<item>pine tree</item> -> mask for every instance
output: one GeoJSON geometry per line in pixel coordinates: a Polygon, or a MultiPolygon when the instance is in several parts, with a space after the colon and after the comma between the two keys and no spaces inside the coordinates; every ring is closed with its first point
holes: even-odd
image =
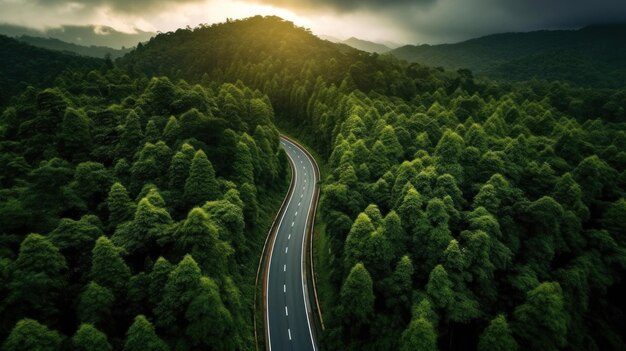
{"type": "Polygon", "coordinates": [[[186,255],[170,274],[167,282],[163,290],[163,297],[161,301],[154,310],[157,325],[167,329],[174,335],[181,335],[181,329],[184,325],[183,317],[191,301],[195,296],[200,283],[201,271],[194,259],[190,255],[186,255]]]}
{"type": "Polygon", "coordinates": [[[45,326],[32,319],[23,319],[18,321],[5,341],[2,349],[8,351],[30,351],[34,350],[43,351],[58,351],[61,347],[62,338],[58,332],[49,329],[45,326]]]}
{"type": "Polygon", "coordinates": [[[235,348],[232,332],[234,327],[233,320],[231,315],[222,302],[217,284],[212,279],[205,277],[201,277],[198,290],[195,296],[191,301],[187,310],[186,317],[189,323],[186,330],[186,334],[191,340],[194,346],[200,348],[209,347],[221,350],[234,350],[235,348]]]}
{"type": "Polygon", "coordinates": [[[111,314],[111,310],[115,299],[113,293],[108,289],[94,282],[90,282],[83,291],[80,296],[77,310],[79,320],[84,323],[89,323],[96,326],[101,325],[101,323],[108,321],[111,314]]]}
{"type": "Polygon", "coordinates": [[[112,350],[112,346],[108,343],[106,335],[100,331],[90,324],[81,324],[79,328],[75,334],[72,338],[72,342],[74,350],[81,351],[108,351],[112,350]]]}
{"type": "Polygon", "coordinates": [[[237,150],[235,159],[232,166],[234,178],[238,184],[242,184],[247,183],[254,184],[254,168],[251,154],[249,149],[247,145],[240,141],[237,145],[237,150]]]}
{"type": "Polygon", "coordinates": [[[478,347],[478,351],[518,351],[518,345],[514,338],[504,315],[500,314],[494,318],[480,336],[478,347]]]}
{"type": "Polygon", "coordinates": [[[89,119],[82,110],[67,108],[60,127],[60,136],[59,134],[61,154],[67,159],[74,160],[84,160],[90,152],[91,146],[91,137],[89,127],[89,119]]]}
{"type": "Polygon", "coordinates": [[[217,199],[220,195],[219,185],[215,177],[215,172],[211,163],[207,158],[205,153],[201,150],[198,150],[194,156],[191,165],[190,172],[185,184],[184,197],[189,206],[195,206],[202,205],[204,202],[217,199]]]}
{"type": "Polygon", "coordinates": [[[340,291],[340,300],[342,315],[342,320],[344,324],[348,326],[352,325],[359,326],[368,324],[374,312],[374,301],[375,297],[373,291],[373,283],[369,273],[361,263],[357,263],[350,271],[340,291]]]}
{"type": "Polygon", "coordinates": [[[515,309],[514,315],[515,319],[513,332],[525,343],[521,344],[531,349],[554,350],[558,350],[566,344],[567,328],[567,322],[568,318],[564,306],[562,290],[558,282],[544,282],[526,294],[526,302],[515,309]]]}
{"type": "Polygon", "coordinates": [[[107,203],[109,211],[109,224],[110,228],[115,228],[120,224],[131,219],[134,211],[134,206],[124,186],[121,183],[117,182],[112,185],[107,199],[107,203]]]}
{"type": "Polygon", "coordinates": [[[109,289],[117,295],[120,296],[124,293],[130,277],[130,271],[128,267],[121,256],[121,249],[116,247],[107,237],[103,236],[97,240],[92,252],[92,265],[90,273],[90,277],[101,286],[109,289]]]}
{"type": "Polygon", "coordinates": [[[65,259],[56,246],[46,237],[36,234],[30,234],[21,242],[18,256],[13,265],[12,279],[9,285],[10,293],[8,299],[9,303],[14,305],[17,309],[43,316],[47,318],[55,314],[58,308],[57,299],[66,283],[64,275],[67,268],[65,259]]]}
{"type": "Polygon", "coordinates": [[[117,152],[118,156],[130,159],[134,156],[136,150],[142,145],[143,133],[141,129],[140,118],[134,110],[131,110],[126,117],[124,127],[118,144],[117,145],[117,152]]]}
{"type": "Polygon", "coordinates": [[[133,323],[127,331],[124,346],[124,351],[165,351],[169,350],[167,344],[156,335],[153,325],[142,315],[135,316],[135,318],[133,323]]]}
{"type": "Polygon", "coordinates": [[[430,321],[420,317],[421,318],[413,319],[407,328],[402,334],[400,341],[400,351],[437,351],[437,336],[436,331],[430,321]]]}
{"type": "Polygon", "coordinates": [[[177,141],[180,136],[181,132],[181,128],[178,121],[175,116],[170,116],[167,123],[164,128],[162,135],[164,140],[171,146],[177,141]]]}

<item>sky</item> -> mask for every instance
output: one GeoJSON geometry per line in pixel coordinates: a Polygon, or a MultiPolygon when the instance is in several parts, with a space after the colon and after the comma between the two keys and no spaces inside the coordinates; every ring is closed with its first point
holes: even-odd
{"type": "Polygon", "coordinates": [[[151,32],[165,32],[188,26],[193,27],[202,23],[222,22],[229,18],[243,18],[255,15],[277,15],[312,30],[315,34],[344,39],[352,36],[367,40],[405,44],[431,44],[456,42],[492,33],[528,31],[543,29],[573,29],[592,24],[617,23],[626,23],[626,0],[176,0],[0,0],[0,26],[4,28],[28,28],[70,41],[92,43],[96,41],[121,43],[112,39],[127,33],[129,42],[149,37],[151,32]]]}

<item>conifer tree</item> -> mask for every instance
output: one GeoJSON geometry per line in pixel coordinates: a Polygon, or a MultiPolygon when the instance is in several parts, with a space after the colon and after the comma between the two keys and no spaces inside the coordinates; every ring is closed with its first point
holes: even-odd
{"type": "Polygon", "coordinates": [[[189,206],[198,206],[203,204],[204,202],[217,199],[220,195],[219,185],[215,177],[215,172],[211,163],[207,158],[205,153],[201,150],[198,150],[194,156],[191,165],[189,175],[185,183],[184,196],[186,201],[189,206]]]}
{"type": "Polygon", "coordinates": [[[130,278],[130,271],[128,267],[121,256],[122,249],[115,246],[108,237],[102,236],[97,240],[92,252],[92,264],[90,274],[91,279],[103,287],[108,288],[117,295],[120,296],[124,293],[130,278]]]}
{"type": "Polygon", "coordinates": [[[33,350],[46,351],[55,351],[60,350],[62,339],[58,332],[49,329],[35,320],[31,319],[23,319],[18,321],[5,341],[2,349],[8,351],[29,351],[33,350]]]}
{"type": "Polygon", "coordinates": [[[166,343],[158,337],[152,324],[142,314],[135,317],[133,324],[129,328],[126,334],[126,338],[124,344],[124,351],[167,351],[169,349],[166,343]]]}
{"type": "Polygon", "coordinates": [[[112,350],[112,346],[108,343],[106,335],[100,331],[90,324],[81,324],[75,334],[72,338],[72,343],[75,350],[80,351],[108,351],[112,350]]]}

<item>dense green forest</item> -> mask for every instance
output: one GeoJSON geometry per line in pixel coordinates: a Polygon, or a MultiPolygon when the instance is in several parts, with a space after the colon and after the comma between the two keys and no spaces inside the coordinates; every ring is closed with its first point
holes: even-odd
{"type": "Polygon", "coordinates": [[[58,39],[25,35],[16,37],[16,39],[34,46],[56,51],[61,51],[67,53],[99,58],[104,58],[108,56],[112,58],[118,58],[131,51],[133,49],[129,48],[115,49],[110,47],[90,45],[91,46],[84,46],[66,42],[58,39]]]}
{"type": "Polygon", "coordinates": [[[78,350],[138,350],[193,349],[246,350],[254,348],[251,309],[256,268],[268,223],[286,188],[287,158],[279,148],[278,133],[273,124],[273,111],[266,96],[239,83],[207,86],[191,85],[182,80],[175,83],[164,77],[130,79],[122,70],[104,67],[86,74],[70,72],[58,77],[54,88],[28,88],[3,111],[0,121],[0,224],[1,254],[0,265],[0,335],[6,350],[55,350],[61,347],[78,350]]]}
{"type": "Polygon", "coordinates": [[[405,60],[435,66],[440,66],[450,69],[468,68],[477,73],[495,79],[522,81],[534,78],[549,80],[559,80],[586,86],[601,88],[607,87],[618,88],[623,87],[626,76],[626,49],[622,43],[626,34],[626,24],[620,25],[598,25],[586,27],[579,30],[562,30],[496,34],[452,44],[405,46],[391,51],[392,55],[405,60]]]}
{"type": "Polygon", "coordinates": [[[65,70],[93,69],[102,66],[102,60],[47,50],[29,45],[12,38],[0,35],[0,106],[4,105],[10,97],[22,91],[28,86],[49,86],[54,84],[54,78],[65,70]]]}
{"type": "Polygon", "coordinates": [[[4,348],[16,350],[28,341],[57,345],[62,341],[79,349],[96,342],[130,350],[150,344],[150,348],[207,349],[253,348],[249,312],[246,260],[257,247],[246,228],[255,228],[255,212],[263,213],[260,199],[284,191],[285,161],[273,122],[305,141],[320,154],[325,169],[319,210],[324,250],[319,250],[320,288],[326,327],[322,342],[327,350],[408,350],[625,349],[623,337],[626,254],[626,113],[626,90],[581,88],[556,81],[506,83],[474,78],[470,70],[451,72],[360,51],[322,40],[278,17],[259,17],[161,34],[114,63],[116,67],[81,75],[69,73],[57,79],[55,89],[28,89],[2,113],[2,198],[0,226],[4,232],[2,259],[2,337],[8,335],[4,348]]]}

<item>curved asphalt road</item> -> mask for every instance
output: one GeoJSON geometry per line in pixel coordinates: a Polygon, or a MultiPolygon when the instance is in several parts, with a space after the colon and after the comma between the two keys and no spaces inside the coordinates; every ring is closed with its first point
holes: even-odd
{"type": "Polygon", "coordinates": [[[308,222],[309,213],[312,209],[312,203],[317,180],[315,175],[314,164],[298,146],[285,139],[281,139],[281,144],[294,166],[294,178],[295,184],[286,204],[286,208],[278,224],[278,228],[270,254],[266,296],[266,332],[270,351],[295,350],[300,351],[317,350],[314,341],[309,314],[311,310],[307,292],[303,265],[304,237],[308,222]]]}

